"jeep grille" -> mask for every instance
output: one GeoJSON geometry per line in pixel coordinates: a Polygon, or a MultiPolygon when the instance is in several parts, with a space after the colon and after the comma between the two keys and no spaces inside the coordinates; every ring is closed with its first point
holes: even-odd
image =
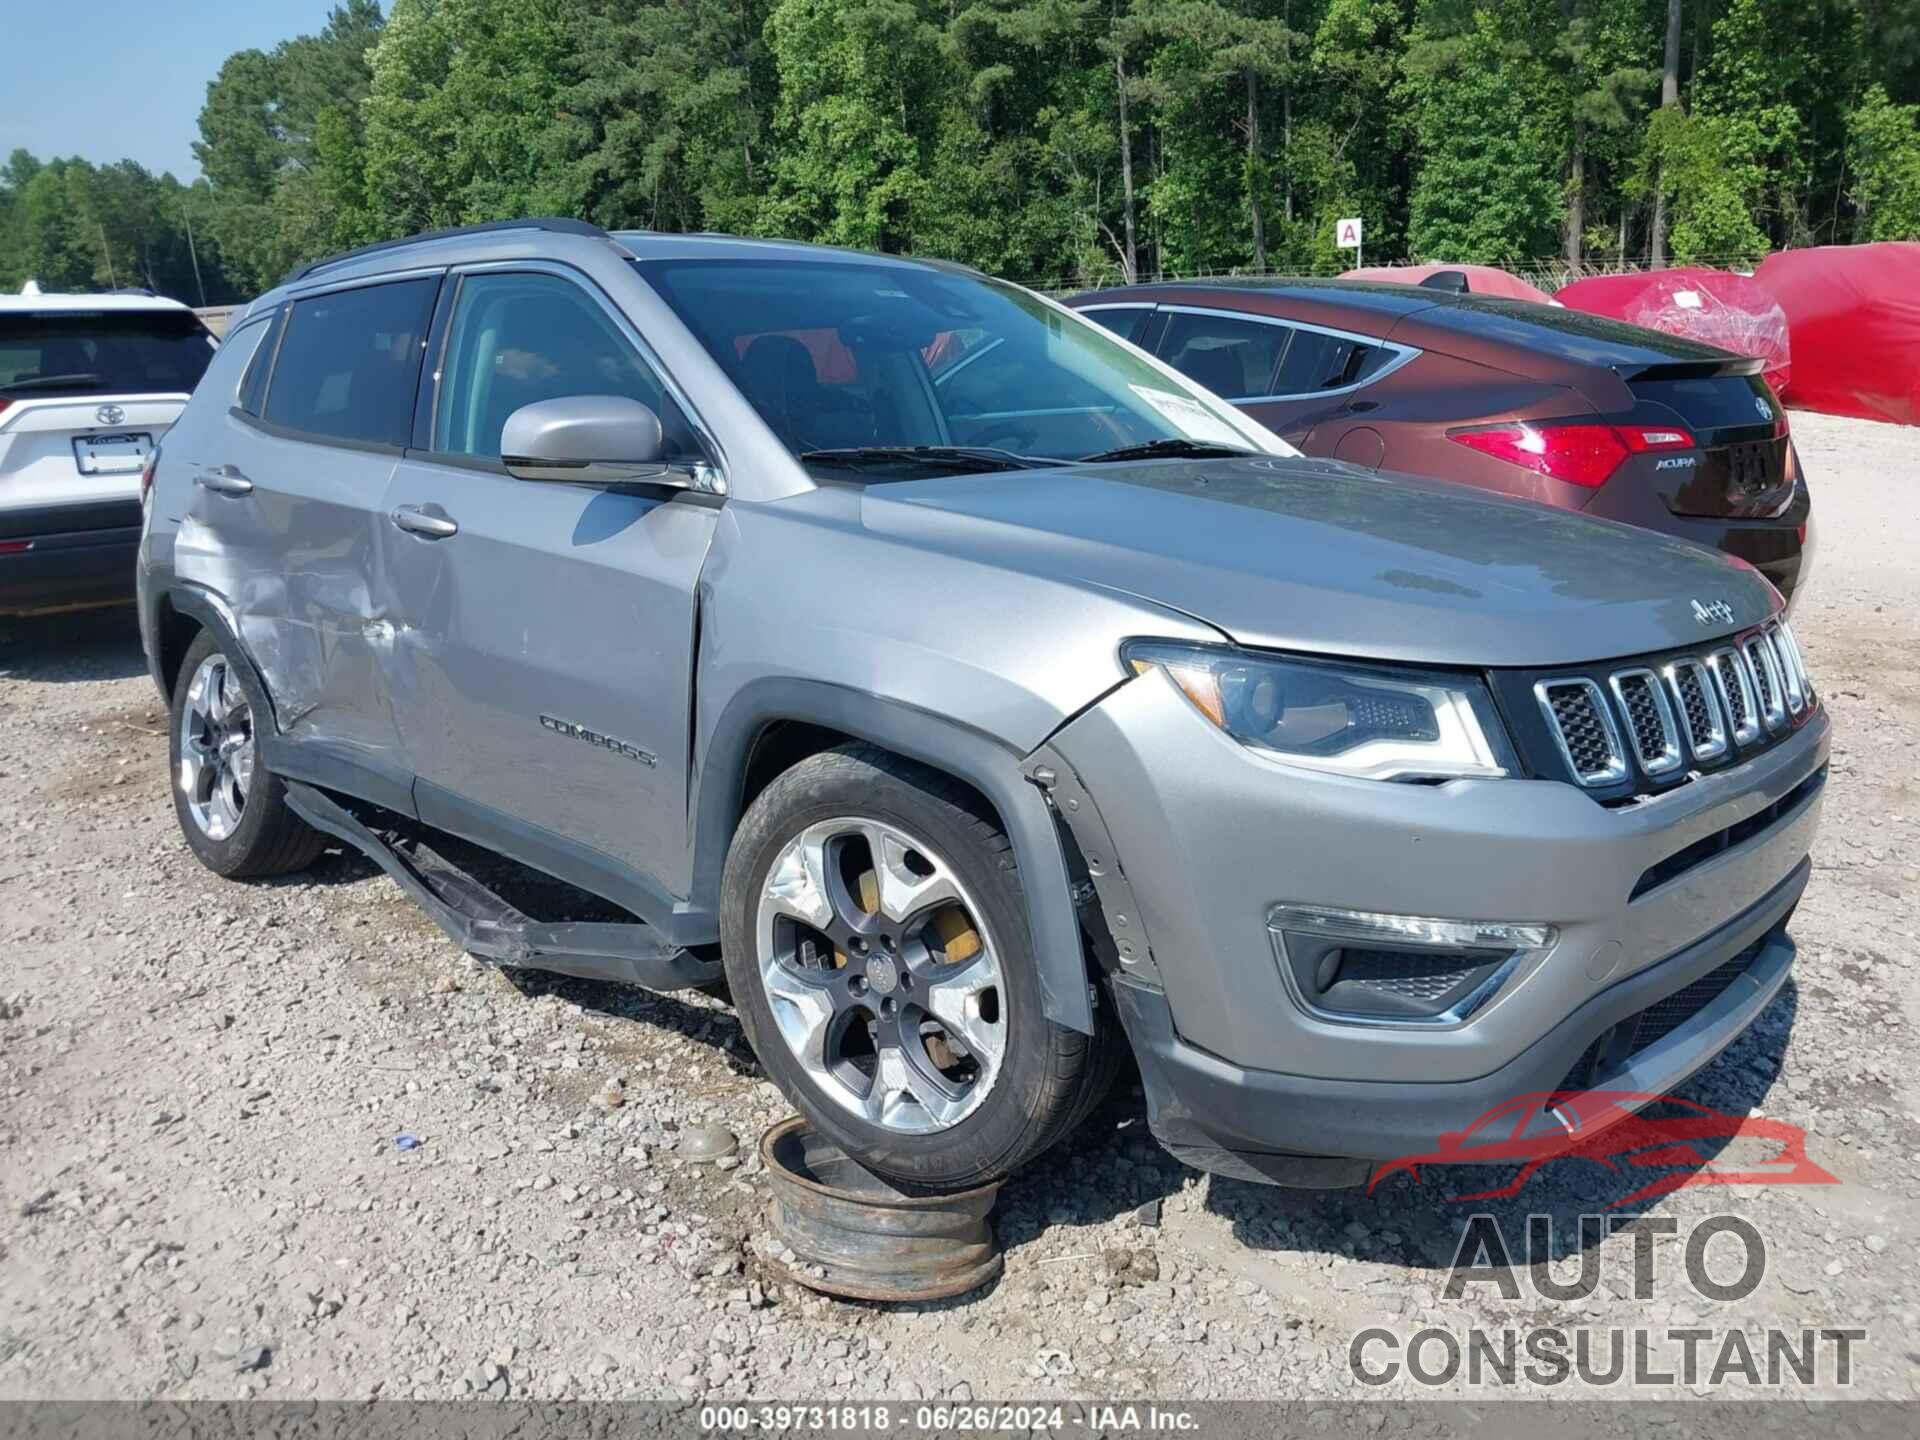
{"type": "Polygon", "coordinates": [[[1790,632],[1772,622],[1731,645],[1697,653],[1663,657],[1645,664],[1541,679],[1532,686],[1547,728],[1574,778],[1586,788],[1611,788],[1636,771],[1651,780],[1679,779],[1689,766],[1720,763],[1789,729],[1815,707],[1814,691],[1790,632]]]}

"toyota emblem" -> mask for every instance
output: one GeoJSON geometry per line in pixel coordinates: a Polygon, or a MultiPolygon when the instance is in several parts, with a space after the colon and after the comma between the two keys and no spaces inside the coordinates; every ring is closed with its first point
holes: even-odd
{"type": "Polygon", "coordinates": [[[122,406],[110,404],[99,406],[96,410],[96,421],[103,426],[117,426],[125,421],[126,413],[122,406]]]}

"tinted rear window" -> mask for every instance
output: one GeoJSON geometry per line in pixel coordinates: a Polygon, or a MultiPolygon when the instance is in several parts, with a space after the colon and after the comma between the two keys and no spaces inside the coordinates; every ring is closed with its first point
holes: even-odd
{"type": "Polygon", "coordinates": [[[1727,376],[1721,377],[1639,380],[1630,383],[1636,396],[1669,406],[1694,431],[1707,431],[1725,428],[1771,426],[1779,411],[1760,376],[1727,376]]]}
{"type": "Polygon", "coordinates": [[[1271,384],[1280,355],[1286,347],[1291,332],[1286,325],[1189,312],[1173,312],[1159,354],[1182,373],[1222,397],[1230,399],[1274,394],[1271,384]]]}
{"type": "Polygon", "coordinates": [[[188,311],[118,313],[0,314],[0,392],[12,396],[191,393],[214,354],[204,326],[188,311]]]}
{"type": "Polygon", "coordinates": [[[239,407],[247,413],[256,416],[262,416],[267,383],[277,349],[278,337],[287,312],[287,307],[283,306],[274,311],[266,323],[266,327],[252,358],[238,397],[239,407]]]}
{"type": "Polygon", "coordinates": [[[424,338],[438,284],[437,279],[420,279],[352,289],[294,303],[271,377],[264,418],[272,423],[319,436],[356,442],[404,446],[410,432],[424,338]]]}
{"type": "Polygon", "coordinates": [[[1281,396],[1304,395],[1355,384],[1378,365],[1368,363],[1384,358],[1386,351],[1351,338],[1302,328],[1297,331],[1286,352],[1272,392],[1281,396]]]}

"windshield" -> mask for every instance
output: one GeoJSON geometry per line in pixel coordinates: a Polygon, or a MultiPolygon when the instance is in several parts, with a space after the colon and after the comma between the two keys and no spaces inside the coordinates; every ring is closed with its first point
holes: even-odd
{"type": "Polygon", "coordinates": [[[69,312],[0,315],[0,391],[48,396],[103,393],[190,393],[214,355],[205,330],[195,315],[185,311],[69,312]]]}
{"type": "MultiPolygon", "coordinates": [[[[1066,461],[1149,445],[1172,454],[1186,442],[1207,447],[1291,454],[1258,424],[1124,347],[1105,332],[1011,286],[967,275],[883,263],[739,260],[640,261],[638,268],[732,378],[754,408],[795,454],[815,465],[835,466],[876,448],[963,447],[972,452],[1005,452],[1008,460],[1066,461]]],[[[869,455],[918,474],[911,458],[869,455]]],[[[963,460],[975,469],[991,463],[976,453],[963,460]]]]}

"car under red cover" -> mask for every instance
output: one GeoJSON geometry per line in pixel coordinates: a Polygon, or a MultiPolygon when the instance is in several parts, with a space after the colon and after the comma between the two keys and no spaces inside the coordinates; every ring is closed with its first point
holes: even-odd
{"type": "Polygon", "coordinates": [[[1784,251],[1768,257],[1757,270],[1757,278],[1776,297],[1786,313],[1795,359],[1792,401],[1795,405],[1827,413],[1906,424],[1920,424],[1920,243],[1888,242],[1859,246],[1836,246],[1784,251]]]}
{"type": "Polygon", "coordinates": [[[1763,360],[1763,376],[1778,398],[1788,398],[1792,357],[1788,322],[1784,309],[1768,288],[1752,276],[1697,267],[1681,267],[1654,272],[1638,272],[1588,277],[1565,286],[1554,297],[1567,307],[1694,339],[1763,360]]]}

